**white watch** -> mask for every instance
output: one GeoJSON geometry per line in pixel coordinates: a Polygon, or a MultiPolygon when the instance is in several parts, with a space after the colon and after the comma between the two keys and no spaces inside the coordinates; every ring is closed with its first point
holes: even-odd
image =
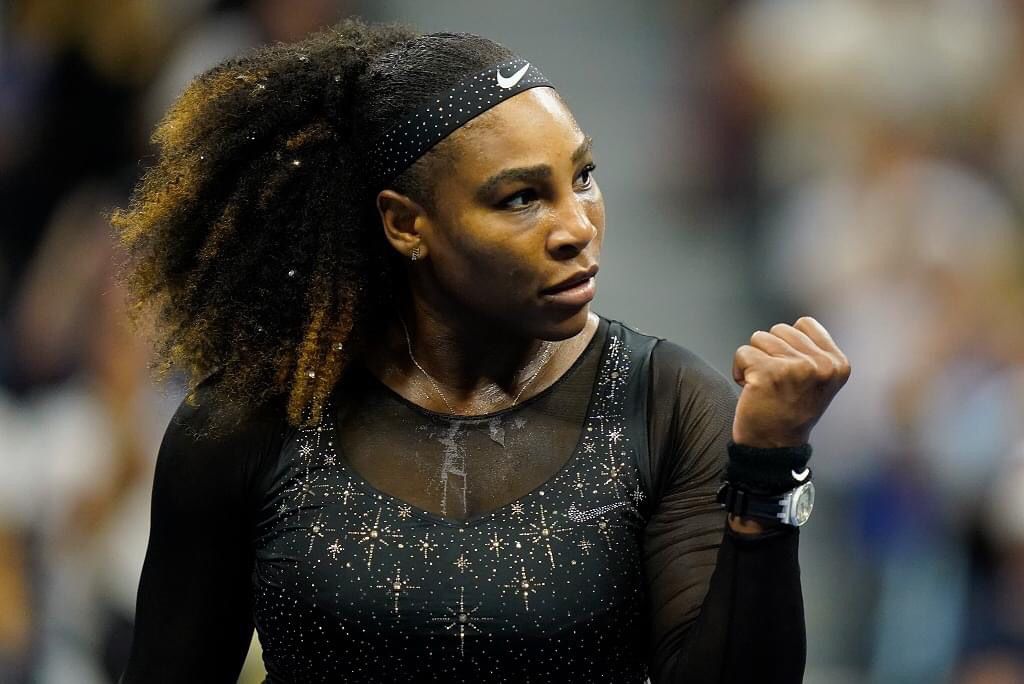
{"type": "Polygon", "coordinates": [[[726,481],[719,489],[716,499],[729,513],[743,517],[753,517],[777,520],[791,526],[802,526],[807,522],[813,509],[815,494],[813,482],[809,480],[792,490],[776,496],[755,495],[726,481]]]}

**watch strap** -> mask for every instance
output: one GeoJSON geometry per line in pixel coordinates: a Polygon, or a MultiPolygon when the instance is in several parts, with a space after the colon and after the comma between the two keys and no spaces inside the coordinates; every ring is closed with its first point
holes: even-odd
{"type": "Polygon", "coordinates": [[[718,491],[717,500],[723,507],[728,512],[741,517],[755,517],[780,520],[779,514],[783,511],[782,503],[783,495],[773,496],[758,495],[725,481],[718,491]]]}

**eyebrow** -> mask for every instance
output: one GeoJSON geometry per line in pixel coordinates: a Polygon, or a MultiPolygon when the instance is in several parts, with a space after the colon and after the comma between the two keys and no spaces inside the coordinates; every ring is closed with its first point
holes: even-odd
{"type": "MultiPolygon", "coordinates": [[[[476,197],[482,201],[486,201],[494,190],[503,183],[518,181],[526,182],[544,180],[551,175],[551,167],[546,164],[534,165],[536,166],[511,168],[502,171],[491,177],[480,186],[476,192],[476,197]]],[[[571,161],[575,165],[592,150],[593,140],[592,136],[586,136],[584,140],[571,155],[571,161]]]]}

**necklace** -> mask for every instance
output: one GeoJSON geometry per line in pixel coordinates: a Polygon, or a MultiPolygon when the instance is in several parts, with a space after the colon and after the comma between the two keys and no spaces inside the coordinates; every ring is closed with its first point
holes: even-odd
{"type": "MultiPolygon", "coordinates": [[[[447,407],[450,413],[455,414],[455,411],[436,382],[428,372],[418,363],[413,355],[409,332],[403,317],[399,316],[401,322],[406,336],[408,352],[411,360],[416,367],[425,375],[447,407]]],[[[547,365],[553,355],[552,347],[549,346],[545,354],[544,360],[540,366],[519,390],[512,402],[511,406],[516,405],[523,392],[537,376],[547,365]]]]}

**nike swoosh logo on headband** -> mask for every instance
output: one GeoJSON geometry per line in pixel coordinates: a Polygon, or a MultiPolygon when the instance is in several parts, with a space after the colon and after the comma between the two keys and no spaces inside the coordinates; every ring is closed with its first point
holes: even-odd
{"type": "Polygon", "coordinates": [[[500,87],[506,89],[514,87],[521,79],[529,69],[530,64],[528,62],[512,75],[508,77],[503,76],[499,68],[496,69],[497,82],[500,87]]]}
{"type": "Polygon", "coordinates": [[[799,482],[801,482],[807,478],[810,473],[809,469],[807,467],[799,474],[794,470],[791,471],[793,478],[799,482]]]}

